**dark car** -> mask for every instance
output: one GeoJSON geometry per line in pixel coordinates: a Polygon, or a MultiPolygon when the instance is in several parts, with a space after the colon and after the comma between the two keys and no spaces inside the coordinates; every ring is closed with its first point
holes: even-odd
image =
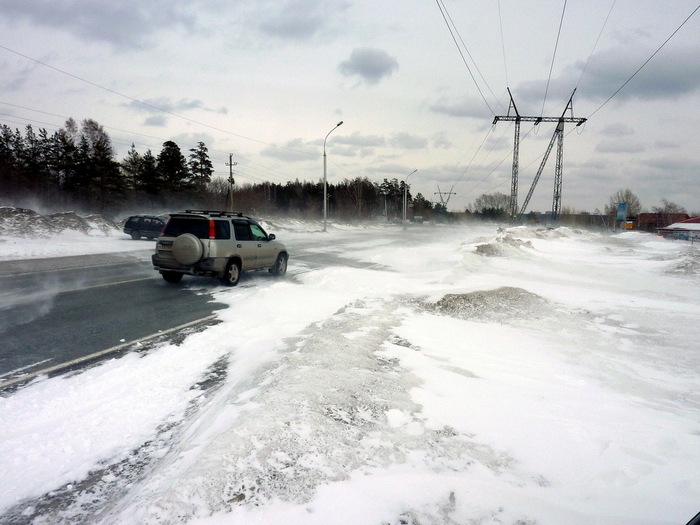
{"type": "Polygon", "coordinates": [[[158,237],[166,222],[161,218],[156,216],[142,215],[135,215],[128,218],[124,225],[123,231],[135,240],[145,237],[149,239],[154,239],[158,237]]]}

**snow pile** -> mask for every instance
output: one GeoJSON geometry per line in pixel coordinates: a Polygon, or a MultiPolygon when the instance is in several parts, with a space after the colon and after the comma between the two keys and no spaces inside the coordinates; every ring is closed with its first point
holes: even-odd
{"type": "Polygon", "coordinates": [[[489,256],[502,257],[522,255],[526,252],[522,249],[532,248],[532,243],[528,240],[524,240],[510,232],[499,231],[497,237],[490,241],[485,243],[476,245],[476,253],[483,256],[489,256]]]}
{"type": "Polygon", "coordinates": [[[700,275],[700,248],[692,247],[683,251],[677,260],[667,268],[666,272],[671,274],[700,275]]]}
{"type": "Polygon", "coordinates": [[[478,291],[460,294],[447,294],[434,304],[434,311],[462,319],[469,319],[499,322],[511,322],[515,320],[527,320],[542,316],[545,312],[549,313],[550,307],[547,301],[537,295],[522,289],[513,287],[503,287],[492,290],[478,291]]]}
{"type": "Polygon", "coordinates": [[[65,231],[72,231],[81,233],[85,235],[93,235],[110,236],[120,231],[116,224],[100,215],[93,215],[82,217],[71,211],[54,213],[45,216],[29,209],[10,207],[0,207],[0,236],[10,237],[49,238],[65,231]]]}
{"type": "Polygon", "coordinates": [[[59,228],[47,218],[32,210],[20,208],[8,207],[0,207],[0,236],[47,238],[59,232],[59,228]]]}

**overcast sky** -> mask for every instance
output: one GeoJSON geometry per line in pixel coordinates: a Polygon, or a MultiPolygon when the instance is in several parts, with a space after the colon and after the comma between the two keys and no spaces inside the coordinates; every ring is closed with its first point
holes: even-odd
{"type": "MultiPolygon", "coordinates": [[[[433,0],[123,0],[119,2],[100,0],[0,0],[0,122],[22,129],[28,124],[55,132],[68,117],[94,119],[107,128],[121,161],[132,142],[141,154],[150,149],[157,155],[166,139],[176,141],[185,154],[201,140],[207,144],[218,175],[228,175],[227,161],[232,153],[237,183],[323,179],[323,139],[341,119],[345,123],[329,135],[326,145],[329,181],[366,177],[373,181],[410,176],[411,190],[439,203],[438,191],[451,192],[448,208],[459,212],[483,193],[510,193],[514,128],[508,121],[492,125],[495,115],[507,115],[509,86],[521,115],[560,117],[574,89],[573,116],[589,119],[583,127],[565,127],[562,206],[582,211],[601,209],[616,190],[629,187],[649,210],[666,199],[700,212],[700,14],[696,13],[616,96],[606,103],[698,7],[696,0],[433,0]],[[444,19],[452,21],[452,35],[444,19]]],[[[519,198],[522,205],[556,125],[522,123],[519,198]]],[[[536,188],[528,210],[551,210],[555,160],[553,151],[536,188]]]]}

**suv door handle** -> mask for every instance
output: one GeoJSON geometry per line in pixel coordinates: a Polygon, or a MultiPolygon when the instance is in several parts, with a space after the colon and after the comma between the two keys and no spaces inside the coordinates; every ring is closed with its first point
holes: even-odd
{"type": "Polygon", "coordinates": [[[261,247],[261,244],[256,245],[259,247],[261,247]]]}
{"type": "Polygon", "coordinates": [[[237,244],[237,248],[242,248],[242,245],[241,244],[237,244]]]}

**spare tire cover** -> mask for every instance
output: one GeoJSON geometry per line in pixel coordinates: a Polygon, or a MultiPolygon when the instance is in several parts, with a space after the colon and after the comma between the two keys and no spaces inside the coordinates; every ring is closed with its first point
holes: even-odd
{"type": "Polygon", "coordinates": [[[176,238],[173,244],[172,251],[173,256],[178,263],[185,265],[193,265],[201,259],[203,254],[203,247],[200,241],[195,235],[188,233],[180,235],[176,238]]]}

